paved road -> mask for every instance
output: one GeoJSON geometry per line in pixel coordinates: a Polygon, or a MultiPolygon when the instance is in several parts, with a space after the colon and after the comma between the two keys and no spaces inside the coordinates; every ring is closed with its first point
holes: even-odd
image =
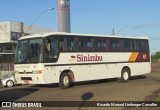
{"type": "MultiPolygon", "coordinates": [[[[119,83],[114,80],[114,79],[107,80],[97,81],[90,83],[85,83],[77,84],[71,88],[69,89],[64,90],[57,87],[59,86],[56,85],[49,85],[45,86],[41,85],[28,85],[18,86],[11,88],[1,88],[0,91],[0,101],[82,101],[86,100],[93,101],[147,101],[151,100],[158,93],[160,93],[160,64],[152,64],[152,71],[151,73],[144,76],[135,77],[131,79],[128,83],[119,83]]],[[[96,109],[101,110],[107,109],[102,107],[100,108],[96,107],[96,108],[91,107],[89,108],[82,108],[78,107],[80,108],[46,108],[53,110],[53,109],[58,110],[64,109],[67,110],[94,110],[96,109]]],[[[127,109],[123,107],[121,108],[108,108],[108,110],[121,110],[119,109],[127,110],[127,109]]],[[[136,110],[136,108],[133,108],[133,110],[136,110]]]]}

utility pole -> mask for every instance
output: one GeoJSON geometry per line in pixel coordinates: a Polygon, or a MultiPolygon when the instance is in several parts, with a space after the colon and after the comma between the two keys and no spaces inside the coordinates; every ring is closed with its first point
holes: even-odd
{"type": "Polygon", "coordinates": [[[112,31],[112,35],[115,35],[115,29],[113,27],[112,31]]]}
{"type": "Polygon", "coordinates": [[[21,38],[24,34],[24,23],[22,21],[20,24],[20,36],[21,38]]]}

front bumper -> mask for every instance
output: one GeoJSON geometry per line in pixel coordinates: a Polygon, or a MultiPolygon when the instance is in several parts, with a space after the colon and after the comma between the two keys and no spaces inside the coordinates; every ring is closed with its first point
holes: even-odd
{"type": "Polygon", "coordinates": [[[45,84],[44,81],[44,80],[42,76],[42,74],[15,74],[15,76],[17,83],[26,84],[45,84]]]}

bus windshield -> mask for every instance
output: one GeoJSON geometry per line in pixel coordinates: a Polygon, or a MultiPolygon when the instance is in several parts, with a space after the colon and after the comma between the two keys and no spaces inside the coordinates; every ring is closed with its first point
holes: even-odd
{"type": "Polygon", "coordinates": [[[36,63],[41,62],[43,58],[41,57],[43,57],[42,54],[43,49],[42,47],[43,43],[42,39],[38,38],[40,39],[32,39],[22,40],[18,41],[18,42],[15,58],[15,63],[36,63]]]}

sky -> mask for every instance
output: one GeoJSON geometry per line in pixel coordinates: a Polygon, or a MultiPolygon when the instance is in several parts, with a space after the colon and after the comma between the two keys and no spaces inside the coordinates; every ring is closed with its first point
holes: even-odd
{"type": "MultiPolygon", "coordinates": [[[[160,0],[70,0],[71,26],[71,32],[75,33],[98,34],[112,34],[113,27],[116,35],[139,36],[148,36],[150,40],[150,48],[152,54],[160,50],[160,0]]],[[[50,28],[57,32],[58,30],[58,4],[57,0],[0,0],[0,22],[10,21],[13,22],[23,22],[26,24],[30,25],[42,11],[51,8],[55,8],[55,10],[44,12],[34,24],[35,25],[50,28]]]]}

